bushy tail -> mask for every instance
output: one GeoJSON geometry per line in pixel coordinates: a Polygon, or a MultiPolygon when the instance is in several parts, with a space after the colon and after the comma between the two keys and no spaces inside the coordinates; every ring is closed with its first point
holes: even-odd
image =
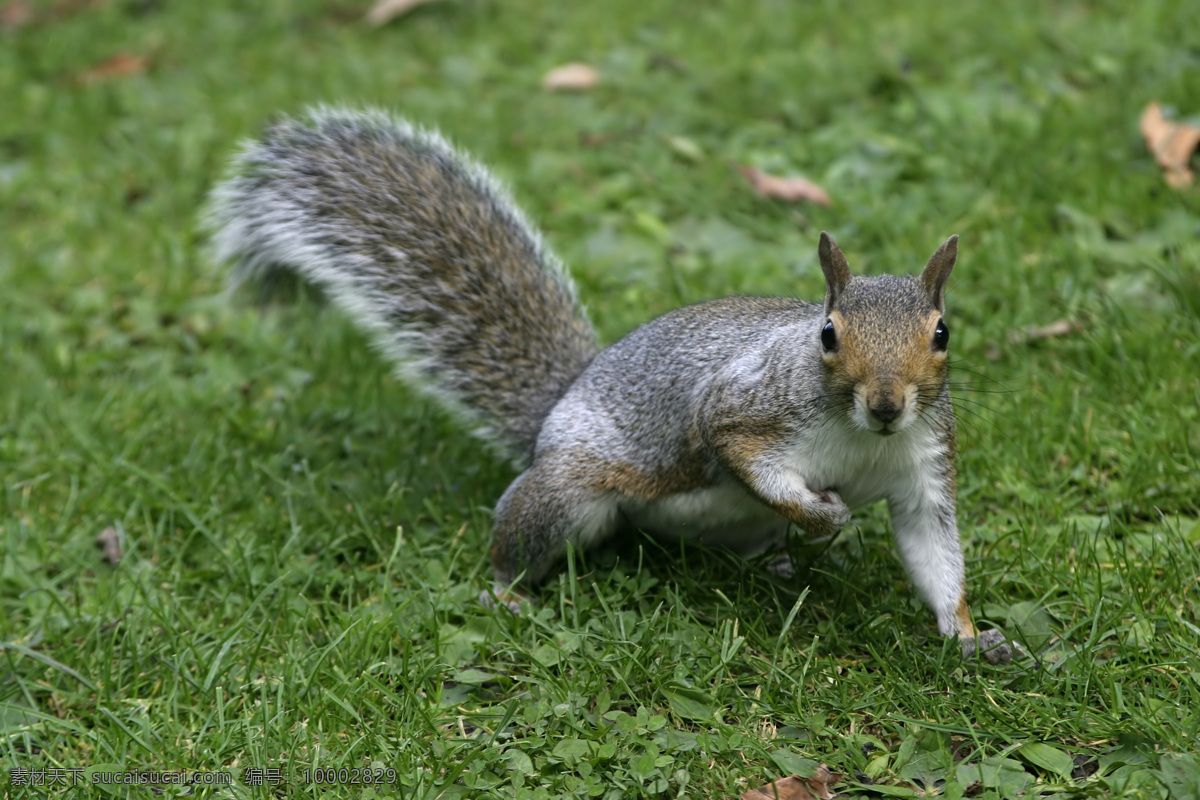
{"type": "Polygon", "coordinates": [[[595,336],[561,263],[547,248],[506,191],[486,170],[456,151],[436,133],[419,129],[386,113],[316,109],[305,120],[283,119],[239,153],[227,178],[213,192],[206,225],[212,231],[216,258],[235,262],[234,282],[261,280],[282,269],[295,272],[321,290],[363,328],[404,379],[473,422],[477,433],[519,463],[528,460],[545,416],[596,352],[595,336]]]}

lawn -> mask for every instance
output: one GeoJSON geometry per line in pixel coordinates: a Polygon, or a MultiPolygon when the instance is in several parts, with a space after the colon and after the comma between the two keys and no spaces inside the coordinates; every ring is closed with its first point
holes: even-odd
{"type": "Polygon", "coordinates": [[[0,5],[0,501],[0,788],[25,795],[154,797],[149,788],[91,784],[127,770],[179,771],[230,785],[156,785],[158,796],[600,797],[735,797],[774,778],[828,764],[849,796],[1200,797],[1200,188],[1170,189],[1137,131],[1142,108],[1155,99],[1182,116],[1200,115],[1200,51],[1194,2],[861,3],[443,0],[372,29],[363,1],[8,0],[0,5]],[[895,558],[883,506],[860,513],[830,547],[794,552],[803,568],[789,581],[725,554],[634,538],[571,560],[522,616],[483,608],[491,508],[515,474],[441,411],[400,384],[345,318],[310,301],[264,309],[226,293],[199,224],[205,198],[238,145],[272,118],[316,103],[381,106],[438,129],[500,174],[570,268],[605,342],[680,304],[738,293],[822,296],[816,236],[831,230],[859,273],[914,272],[950,233],[962,238],[947,301],[959,432],[959,511],[974,615],[1024,643],[1028,657],[1004,666],[966,660],[937,631],[895,558]],[[738,166],[816,180],[833,199],[829,207],[757,196],[738,166]],[[574,60],[595,65],[601,83],[581,93],[543,91],[544,74],[574,60]]]}

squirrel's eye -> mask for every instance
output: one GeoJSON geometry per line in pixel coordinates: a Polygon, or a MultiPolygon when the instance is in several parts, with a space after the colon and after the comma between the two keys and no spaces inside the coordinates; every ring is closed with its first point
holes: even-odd
{"type": "Polygon", "coordinates": [[[831,351],[835,349],[837,345],[837,338],[835,333],[834,326],[831,320],[827,320],[825,325],[822,330],[821,335],[821,341],[823,346],[826,351],[831,351]]]}
{"type": "Polygon", "coordinates": [[[943,352],[947,349],[949,340],[949,329],[943,320],[939,319],[934,334],[934,348],[943,352]]]}

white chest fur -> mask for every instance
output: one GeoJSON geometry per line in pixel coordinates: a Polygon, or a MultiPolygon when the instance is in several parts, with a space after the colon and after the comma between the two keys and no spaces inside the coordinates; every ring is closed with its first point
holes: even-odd
{"type": "MultiPolygon", "coordinates": [[[[943,468],[945,449],[929,426],[919,422],[902,432],[888,437],[834,423],[810,429],[781,454],[781,466],[814,491],[834,489],[852,510],[885,498],[903,502],[936,491],[943,468]]],[[[709,545],[724,546],[746,554],[759,553],[785,536],[788,523],[731,477],[712,486],[649,501],[629,501],[621,503],[621,511],[632,524],[661,538],[701,540],[709,545]]]]}
{"type": "Polygon", "coordinates": [[[921,419],[901,432],[888,437],[854,428],[835,421],[813,428],[798,439],[790,453],[790,464],[813,490],[835,489],[851,510],[886,498],[900,499],[914,492],[925,492],[930,483],[937,483],[944,472],[945,447],[931,428],[921,419]]]}

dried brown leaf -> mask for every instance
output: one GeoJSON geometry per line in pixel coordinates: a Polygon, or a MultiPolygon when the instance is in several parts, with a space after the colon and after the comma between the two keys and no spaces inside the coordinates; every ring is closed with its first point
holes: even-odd
{"type": "Polygon", "coordinates": [[[379,27],[396,18],[407,14],[419,6],[441,1],[439,0],[379,0],[372,7],[365,16],[367,23],[375,27],[379,27]]]}
{"type": "Polygon", "coordinates": [[[113,526],[109,526],[98,535],[95,541],[97,547],[101,548],[101,558],[113,565],[119,564],[123,556],[123,550],[121,544],[121,535],[119,530],[113,526]]]}
{"type": "Polygon", "coordinates": [[[0,7],[0,30],[16,30],[31,24],[42,24],[64,20],[80,12],[101,7],[107,4],[108,0],[60,0],[51,7],[36,8],[32,0],[11,0],[0,7]]]}
{"type": "Polygon", "coordinates": [[[34,16],[31,0],[11,0],[0,8],[0,28],[7,30],[15,30],[25,26],[33,20],[34,16]]]}
{"type": "Polygon", "coordinates": [[[1165,118],[1160,103],[1152,102],[1143,111],[1140,121],[1140,127],[1148,148],[1164,171],[1167,182],[1174,188],[1184,188],[1194,183],[1194,175],[1188,167],[1188,162],[1192,154],[1200,144],[1200,128],[1184,123],[1173,122],[1165,118]]]}
{"type": "Polygon", "coordinates": [[[1082,331],[1085,327],[1083,322],[1079,320],[1060,319],[1042,326],[1028,326],[1018,331],[1014,331],[1009,334],[1010,341],[1017,344],[1064,336],[1082,331]]]}
{"type": "Polygon", "coordinates": [[[542,89],[549,91],[584,91],[592,88],[599,82],[600,76],[598,71],[593,67],[587,64],[576,62],[566,64],[550,70],[544,77],[542,81],[542,89]]]}
{"type": "Polygon", "coordinates": [[[740,166],[739,171],[748,180],[759,195],[789,202],[809,201],[826,206],[831,205],[830,197],[821,186],[801,175],[782,177],[770,175],[754,167],[740,166]]]}
{"type": "Polygon", "coordinates": [[[113,79],[127,77],[143,73],[148,68],[149,60],[145,57],[130,53],[123,52],[115,55],[86,69],[76,76],[77,82],[83,84],[91,84],[113,79]]]}
{"type": "Polygon", "coordinates": [[[826,765],[822,764],[811,778],[804,778],[794,775],[774,781],[756,789],[747,792],[741,795],[741,800],[831,800],[836,796],[829,787],[841,780],[841,775],[830,772],[826,765]]]}
{"type": "Polygon", "coordinates": [[[77,13],[102,7],[108,4],[108,0],[60,0],[54,5],[50,15],[55,19],[64,19],[74,15],[77,13]]]}

